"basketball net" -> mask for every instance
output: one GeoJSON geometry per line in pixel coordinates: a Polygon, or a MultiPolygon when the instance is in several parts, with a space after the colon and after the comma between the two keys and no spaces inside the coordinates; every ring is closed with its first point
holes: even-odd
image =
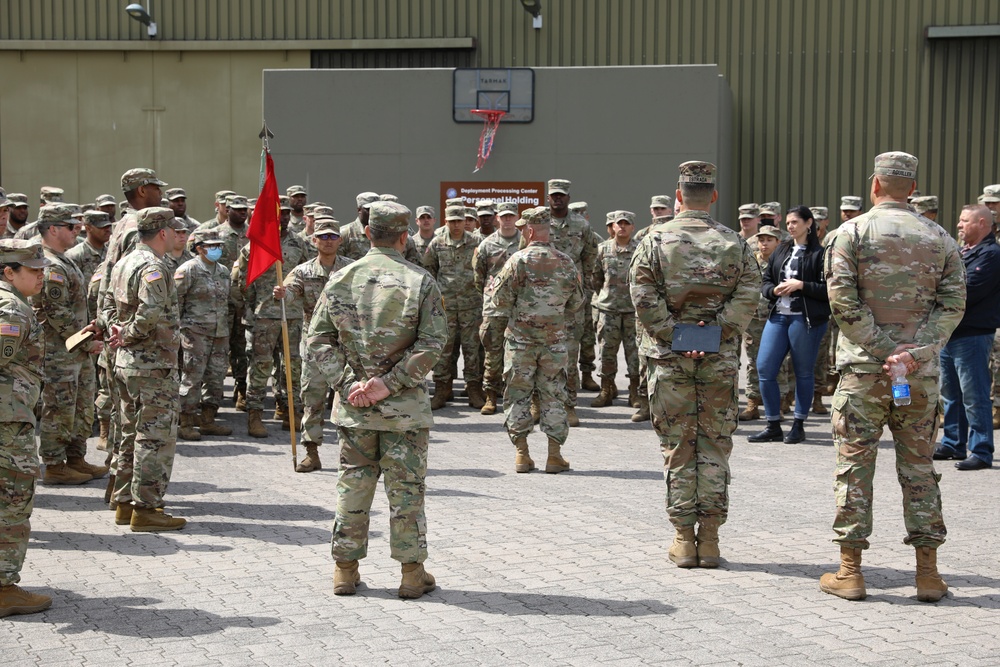
{"type": "Polygon", "coordinates": [[[484,125],[480,136],[476,167],[474,173],[478,172],[485,164],[491,153],[495,137],[500,121],[506,112],[499,110],[488,110],[472,109],[471,113],[484,118],[484,125]]]}

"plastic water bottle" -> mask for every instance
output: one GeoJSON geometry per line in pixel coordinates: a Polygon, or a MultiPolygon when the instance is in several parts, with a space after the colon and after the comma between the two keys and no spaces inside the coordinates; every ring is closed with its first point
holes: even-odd
{"type": "Polygon", "coordinates": [[[894,404],[898,406],[905,406],[911,404],[910,391],[910,385],[906,377],[906,365],[900,362],[895,362],[890,367],[890,373],[892,380],[892,392],[894,404]]]}

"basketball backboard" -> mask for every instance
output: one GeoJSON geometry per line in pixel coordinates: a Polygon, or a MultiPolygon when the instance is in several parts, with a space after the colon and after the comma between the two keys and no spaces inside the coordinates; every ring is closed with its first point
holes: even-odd
{"type": "Polygon", "coordinates": [[[474,109],[502,110],[506,112],[501,121],[505,123],[531,123],[533,118],[534,71],[529,68],[458,68],[453,71],[453,118],[455,122],[481,123],[483,119],[470,113],[474,109]]]}

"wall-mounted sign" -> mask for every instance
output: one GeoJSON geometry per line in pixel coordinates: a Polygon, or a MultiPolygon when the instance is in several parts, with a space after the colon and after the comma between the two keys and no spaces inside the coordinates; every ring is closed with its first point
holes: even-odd
{"type": "Polygon", "coordinates": [[[518,212],[534,207],[546,204],[545,193],[545,185],[544,181],[532,182],[497,182],[470,181],[466,182],[441,182],[439,206],[439,222],[443,225],[445,208],[444,203],[449,198],[462,197],[467,207],[474,207],[477,200],[484,199],[491,199],[498,204],[505,202],[514,202],[518,204],[518,212]]]}

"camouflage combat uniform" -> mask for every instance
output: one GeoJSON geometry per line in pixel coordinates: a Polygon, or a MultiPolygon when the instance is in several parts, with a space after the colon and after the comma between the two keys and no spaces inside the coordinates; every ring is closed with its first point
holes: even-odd
{"type": "Polygon", "coordinates": [[[504,353],[504,403],[505,425],[512,443],[529,434],[534,426],[529,408],[532,393],[537,391],[541,409],[539,427],[553,441],[562,446],[568,435],[566,406],[567,368],[576,374],[575,364],[568,361],[568,344],[572,334],[570,322],[577,320],[583,304],[582,277],[571,257],[559,251],[549,242],[534,241],[510,257],[494,280],[491,307],[495,313],[506,321],[504,353]]]}
{"type": "Polygon", "coordinates": [[[966,289],[964,266],[956,243],[935,223],[914,213],[905,203],[886,202],[841,225],[826,252],[826,277],[831,308],[840,328],[837,349],[837,365],[842,377],[833,399],[833,436],[837,448],[835,541],[847,548],[867,549],[872,528],[872,486],[879,440],[887,424],[894,436],[897,475],[902,489],[906,544],[935,548],[946,540],[938,480],[932,460],[938,401],[939,353],[964,315],[966,289]],[[909,352],[920,366],[910,377],[911,403],[905,407],[893,404],[890,378],[881,366],[899,344],[916,344],[909,352]]]}
{"type": "Polygon", "coordinates": [[[177,258],[170,253],[164,254],[163,259],[165,265],[169,271],[174,272],[183,264],[195,258],[197,256],[192,252],[185,248],[177,258]]]}
{"type": "Polygon", "coordinates": [[[476,289],[483,295],[482,318],[479,334],[484,353],[483,366],[484,370],[483,383],[485,389],[499,392],[502,384],[504,345],[504,334],[507,324],[506,317],[498,316],[492,306],[491,297],[495,278],[510,256],[517,251],[521,235],[516,231],[511,237],[503,237],[498,230],[479,243],[473,256],[473,275],[476,289]]]}
{"type": "Polygon", "coordinates": [[[426,239],[419,234],[419,232],[411,235],[411,239],[418,256],[422,259],[430,242],[434,237],[426,239]]]}
{"type": "MultiPolygon", "coordinates": [[[[248,361],[246,347],[246,334],[243,319],[242,305],[236,300],[231,299],[228,305],[227,319],[230,325],[229,342],[229,362],[237,392],[245,395],[246,391],[248,361]]],[[[210,227],[216,230],[223,241],[223,254],[217,263],[233,272],[241,250],[249,243],[246,235],[247,225],[235,227],[227,222],[210,227]]],[[[205,229],[205,223],[198,229],[205,229]]]]}
{"type": "Polygon", "coordinates": [[[180,327],[180,344],[184,352],[181,380],[179,388],[181,415],[195,415],[201,405],[219,408],[223,394],[223,385],[228,365],[230,324],[227,317],[231,286],[230,272],[218,262],[213,263],[199,256],[185,262],[174,272],[180,327]]]}
{"type": "MultiPolygon", "coordinates": [[[[759,377],[757,367],[757,359],[763,330],[769,316],[770,308],[770,301],[760,293],[760,298],[752,319],[745,332],[743,339],[746,349],[748,360],[746,394],[747,399],[754,401],[759,405],[763,404],[759,383],[759,377]]],[[[751,247],[761,272],[765,270],[767,263],[760,254],[758,249],[751,247]]],[[[779,391],[783,397],[786,392],[785,373],[779,373],[779,391]]]]}
{"type": "Polygon", "coordinates": [[[647,359],[651,417],[663,453],[667,514],[676,529],[686,529],[705,519],[724,523],[728,513],[729,460],[737,414],[737,386],[741,337],[758,304],[761,284],[759,267],[749,247],[732,230],[713,220],[706,211],[682,211],[673,220],[657,225],[637,248],[629,275],[631,294],[639,322],[640,352],[647,359]],[[700,359],[687,358],[670,350],[674,326],[680,323],[695,324],[700,321],[723,328],[719,352],[700,359]]]}
{"type": "Polygon", "coordinates": [[[601,358],[601,378],[614,381],[618,371],[618,349],[620,345],[624,347],[628,378],[639,379],[639,365],[637,347],[636,317],[629,290],[628,273],[633,256],[638,244],[633,238],[623,247],[612,238],[598,245],[593,282],[594,293],[593,306],[596,310],[595,322],[597,339],[600,344],[601,358]]]}
{"type": "MultiPolygon", "coordinates": [[[[338,272],[321,294],[309,330],[309,351],[327,383],[339,392],[334,411],[341,446],[337,509],[332,538],[332,554],[336,561],[351,561],[367,556],[369,514],[379,475],[384,472],[389,509],[391,557],[403,563],[422,563],[427,557],[424,499],[429,429],[434,424],[423,380],[441,355],[447,335],[447,324],[438,287],[429,273],[405,261],[395,249],[375,247],[364,257],[338,272]],[[346,399],[353,383],[381,376],[391,395],[369,408],[354,408],[346,399]]],[[[372,206],[377,217],[383,208],[390,212],[406,208],[381,202],[372,206]]]]}

